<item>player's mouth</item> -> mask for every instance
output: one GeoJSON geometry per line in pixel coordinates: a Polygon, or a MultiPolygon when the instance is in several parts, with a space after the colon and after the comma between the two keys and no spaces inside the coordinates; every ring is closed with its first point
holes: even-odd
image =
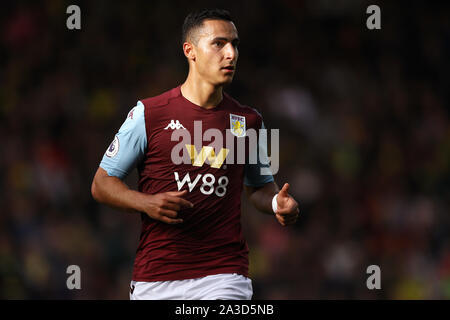
{"type": "Polygon", "coordinates": [[[226,66],[221,68],[221,70],[225,70],[226,73],[233,73],[235,71],[235,67],[230,65],[231,66],[226,66]]]}

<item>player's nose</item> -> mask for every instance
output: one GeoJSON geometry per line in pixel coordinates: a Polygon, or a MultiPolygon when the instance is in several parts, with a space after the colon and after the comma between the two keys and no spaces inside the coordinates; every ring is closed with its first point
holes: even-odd
{"type": "Polygon", "coordinates": [[[225,58],[228,60],[234,61],[237,59],[238,53],[237,48],[233,45],[230,43],[228,43],[225,48],[225,58]]]}

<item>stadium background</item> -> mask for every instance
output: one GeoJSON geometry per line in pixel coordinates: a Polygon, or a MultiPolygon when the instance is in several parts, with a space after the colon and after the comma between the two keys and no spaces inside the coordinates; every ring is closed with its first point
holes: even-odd
{"type": "MultiPolygon", "coordinates": [[[[295,227],[283,228],[270,217],[256,212],[247,203],[243,203],[243,220],[251,254],[251,271],[256,299],[381,299],[450,299],[450,231],[449,200],[450,130],[448,123],[450,32],[447,5],[437,2],[352,1],[255,1],[120,1],[45,1],[37,2],[11,1],[2,3],[0,14],[0,202],[0,297],[4,299],[126,299],[140,224],[138,215],[122,213],[94,202],[90,194],[90,184],[103,153],[137,99],[158,94],[184,81],[187,69],[180,47],[180,27],[187,12],[200,7],[222,7],[232,11],[241,39],[238,69],[234,83],[226,90],[239,100],[260,110],[268,128],[281,128],[280,171],[274,178],[281,185],[288,180],[292,193],[301,204],[301,217],[295,227]],[[70,291],[66,287],[66,267],[71,264],[80,265],[83,289],[70,291]],[[366,7],[377,3],[381,8],[382,29],[371,31],[366,28],[366,7]],[[81,9],[81,31],[66,29],[66,7],[77,3],[81,9]],[[380,265],[382,290],[366,289],[366,267],[372,264],[380,265]]],[[[135,172],[127,181],[134,187],[135,172]]]]}

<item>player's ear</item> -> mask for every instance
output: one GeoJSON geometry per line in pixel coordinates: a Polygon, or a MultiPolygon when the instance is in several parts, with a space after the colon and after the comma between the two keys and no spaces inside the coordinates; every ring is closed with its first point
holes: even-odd
{"type": "Polygon", "coordinates": [[[183,45],[183,50],[184,54],[188,60],[192,60],[195,61],[195,52],[193,44],[189,42],[184,42],[183,45]]]}

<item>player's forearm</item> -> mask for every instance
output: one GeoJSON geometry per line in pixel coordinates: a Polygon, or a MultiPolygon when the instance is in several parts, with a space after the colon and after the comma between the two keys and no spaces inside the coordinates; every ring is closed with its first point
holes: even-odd
{"type": "Polygon", "coordinates": [[[279,193],[279,186],[274,182],[265,184],[263,187],[258,188],[252,187],[245,187],[246,193],[250,201],[256,209],[264,213],[269,214],[274,214],[272,207],[272,200],[275,194],[279,193]]]}
{"type": "Polygon", "coordinates": [[[110,206],[130,212],[136,212],[141,211],[140,205],[143,194],[137,191],[131,189],[122,181],[119,178],[108,176],[102,168],[99,168],[94,178],[91,189],[92,196],[99,202],[110,206]]]}

